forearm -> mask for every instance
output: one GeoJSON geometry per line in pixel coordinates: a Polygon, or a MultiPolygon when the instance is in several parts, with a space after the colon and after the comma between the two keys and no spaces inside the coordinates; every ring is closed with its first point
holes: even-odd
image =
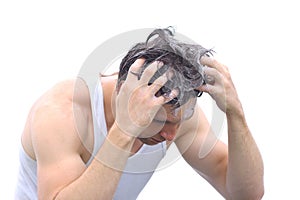
{"type": "Polygon", "coordinates": [[[244,115],[243,111],[240,107],[235,113],[227,113],[228,133],[228,146],[229,150],[228,157],[228,165],[227,169],[226,186],[229,193],[232,199],[259,199],[263,194],[264,189],[263,182],[263,162],[259,151],[255,142],[247,125],[244,115]]]}
{"type": "Polygon", "coordinates": [[[81,176],[59,192],[55,199],[73,199],[71,200],[80,199],[112,199],[120,179],[122,172],[125,167],[128,158],[134,141],[134,139],[128,136],[123,133],[117,128],[113,127],[109,133],[106,140],[103,144],[95,157],[89,166],[81,176]]]}

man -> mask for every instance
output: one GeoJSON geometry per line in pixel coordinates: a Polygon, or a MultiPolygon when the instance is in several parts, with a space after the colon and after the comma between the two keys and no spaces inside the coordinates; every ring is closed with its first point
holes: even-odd
{"type": "Polygon", "coordinates": [[[34,105],[29,114],[22,137],[22,148],[20,154],[21,166],[16,198],[27,199],[135,199],[151,177],[155,169],[164,156],[166,149],[174,142],[185,160],[222,195],[227,199],[261,199],[264,193],[263,178],[263,163],[258,149],[247,125],[241,104],[227,68],[210,56],[210,51],[198,45],[185,44],[174,39],[170,29],[158,29],[151,33],[145,43],[139,43],[131,49],[121,62],[118,76],[102,76],[94,91],[90,91],[83,79],[72,80],[59,83],[41,97],[34,105]],[[215,137],[201,109],[196,103],[196,97],[201,95],[203,91],[210,94],[222,111],[226,114],[228,126],[228,147],[215,137]],[[205,156],[201,156],[201,149],[211,149],[205,156]]]}

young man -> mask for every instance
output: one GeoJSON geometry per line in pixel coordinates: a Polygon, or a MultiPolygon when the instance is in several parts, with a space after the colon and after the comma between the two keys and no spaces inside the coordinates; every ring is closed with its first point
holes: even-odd
{"type": "Polygon", "coordinates": [[[242,107],[227,68],[209,55],[210,51],[198,45],[185,44],[174,39],[172,33],[167,29],[159,29],[151,33],[145,43],[139,43],[131,49],[121,62],[119,75],[101,77],[95,91],[91,91],[82,79],[72,80],[59,83],[41,97],[34,105],[29,114],[22,137],[22,148],[20,154],[21,166],[16,198],[27,199],[135,199],[151,177],[155,169],[164,156],[166,149],[174,142],[185,160],[220,193],[227,199],[261,199],[264,193],[263,178],[263,163],[258,149],[247,125],[242,107]],[[201,95],[203,91],[210,94],[222,111],[226,114],[228,126],[228,147],[215,137],[201,109],[196,103],[196,97],[201,95]],[[205,156],[201,156],[201,149],[211,149],[205,156]]]}

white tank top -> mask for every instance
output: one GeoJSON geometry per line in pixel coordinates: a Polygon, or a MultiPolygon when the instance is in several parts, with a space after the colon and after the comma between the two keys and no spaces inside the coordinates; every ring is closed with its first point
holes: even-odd
{"type": "MultiPolygon", "coordinates": [[[[114,195],[114,200],[133,200],[137,198],[139,194],[150,179],[159,163],[166,154],[166,143],[164,142],[152,146],[144,144],[137,153],[129,158],[114,195]]],[[[23,149],[22,145],[20,145],[20,163],[17,187],[16,186],[15,200],[37,200],[37,164],[35,160],[31,159],[23,149]]],[[[96,84],[96,88],[89,84],[93,116],[94,132],[94,146],[91,158],[89,160],[86,164],[88,167],[91,162],[103,143],[107,134],[107,130],[103,102],[103,93],[100,81],[96,84]]]]}

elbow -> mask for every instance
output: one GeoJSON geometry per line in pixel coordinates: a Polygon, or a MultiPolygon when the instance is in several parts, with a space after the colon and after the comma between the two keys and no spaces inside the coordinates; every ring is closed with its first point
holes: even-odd
{"type": "Polygon", "coordinates": [[[261,186],[256,189],[253,193],[255,194],[251,195],[250,194],[249,200],[250,198],[251,196],[251,199],[256,200],[261,200],[263,198],[265,190],[264,189],[264,185],[262,184],[261,186]]]}
{"type": "Polygon", "coordinates": [[[264,194],[265,190],[264,192],[264,187],[260,187],[262,188],[257,188],[254,190],[241,192],[243,191],[239,192],[238,192],[234,194],[232,193],[228,193],[228,197],[227,195],[226,199],[231,200],[240,200],[238,199],[247,200],[261,200],[263,198],[264,194]]]}
{"type": "Polygon", "coordinates": [[[265,193],[263,186],[261,190],[257,192],[256,198],[257,200],[261,200],[263,198],[264,194],[264,191],[265,193]]]}
{"type": "Polygon", "coordinates": [[[242,199],[257,200],[261,200],[263,198],[264,194],[264,189],[260,190],[262,191],[258,191],[252,194],[247,195],[247,197],[245,198],[242,199]]]}

